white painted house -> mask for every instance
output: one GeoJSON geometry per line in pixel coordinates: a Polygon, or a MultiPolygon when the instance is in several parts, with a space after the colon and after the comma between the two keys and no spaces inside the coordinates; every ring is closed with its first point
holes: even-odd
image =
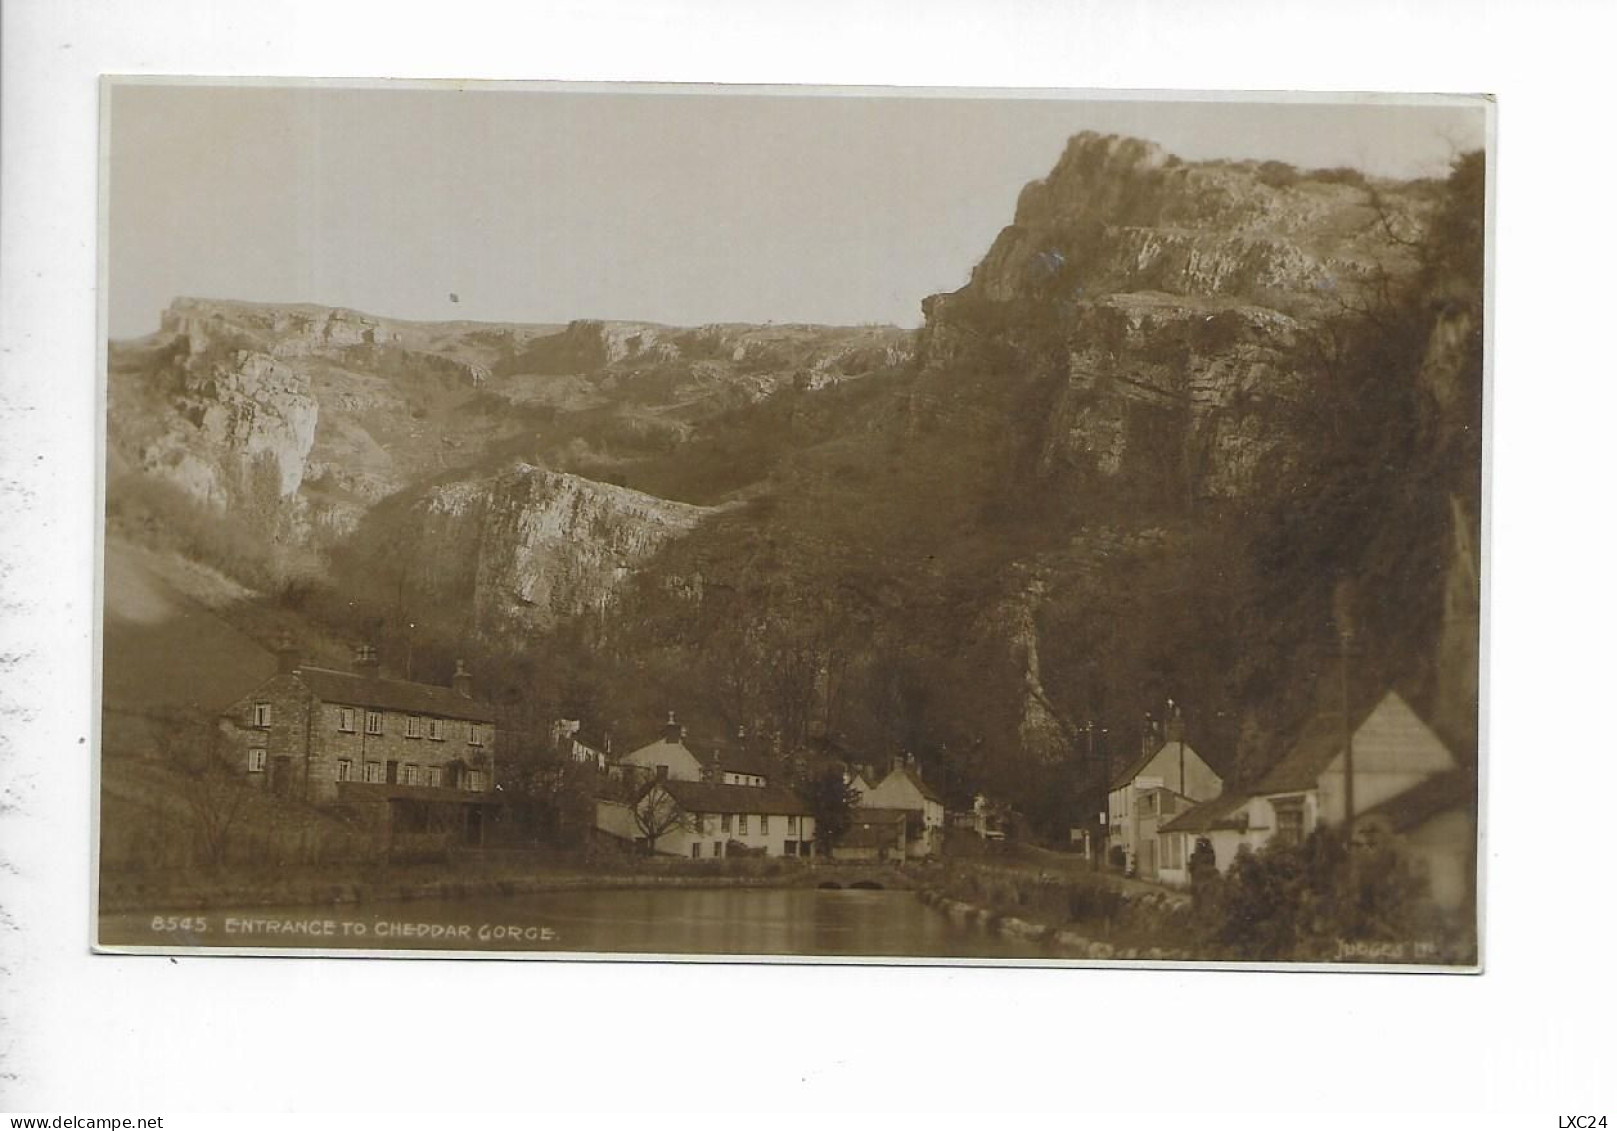
{"type": "Polygon", "coordinates": [[[896,764],[880,782],[863,793],[855,812],[856,819],[859,810],[908,811],[919,818],[912,822],[907,854],[911,858],[925,858],[940,852],[945,821],[945,807],[941,795],[924,780],[911,757],[896,764]]]}
{"type": "Polygon", "coordinates": [[[687,743],[686,732],[671,711],[660,738],[620,757],[615,764],[621,768],[632,768],[648,778],[677,781],[701,781],[744,786],[768,786],[774,773],[763,757],[743,745],[714,745],[699,751],[687,743]]]}
{"type": "MultiPolygon", "coordinates": [[[[1221,796],[1223,780],[1185,740],[1182,717],[1174,710],[1161,737],[1148,727],[1140,757],[1112,780],[1108,795],[1108,846],[1123,849],[1125,870],[1146,879],[1156,879],[1164,862],[1159,848],[1158,825],[1198,804],[1221,796]]],[[[1170,868],[1183,869],[1184,861],[1172,856],[1166,860],[1170,868]]]]}
{"type": "MultiPolygon", "coordinates": [[[[1325,712],[1315,718],[1285,757],[1248,790],[1235,797],[1200,806],[1160,826],[1158,853],[1188,860],[1198,838],[1206,838],[1213,849],[1218,870],[1225,871],[1243,846],[1253,851],[1273,842],[1299,844],[1322,823],[1340,825],[1346,814],[1345,731],[1340,714],[1325,712]]],[[[1352,725],[1353,805],[1356,818],[1366,817],[1435,778],[1454,772],[1457,763],[1445,745],[1396,692],[1388,692],[1352,725]]],[[[1188,883],[1188,872],[1179,868],[1159,877],[1170,882],[1188,883]]],[[[1395,807],[1396,824],[1415,820],[1395,807]]],[[[1452,842],[1451,830],[1438,830],[1437,839],[1452,842]]]]}
{"type": "Polygon", "coordinates": [[[671,711],[658,739],[620,757],[616,763],[617,767],[642,771],[646,777],[674,781],[701,781],[704,777],[702,761],[685,744],[685,732],[671,711]]]}
{"type": "Polygon", "coordinates": [[[779,787],[722,784],[670,779],[653,783],[635,803],[604,799],[597,800],[597,828],[613,836],[644,845],[645,836],[633,810],[643,806],[673,815],[671,822],[656,837],[656,854],[711,859],[744,853],[774,856],[813,856],[815,825],[809,806],[792,792],[779,787]]]}

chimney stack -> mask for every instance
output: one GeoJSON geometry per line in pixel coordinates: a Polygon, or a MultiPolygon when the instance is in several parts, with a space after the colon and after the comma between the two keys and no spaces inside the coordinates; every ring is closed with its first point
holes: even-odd
{"type": "Polygon", "coordinates": [[[1142,745],[1141,749],[1142,755],[1149,755],[1155,753],[1160,744],[1157,725],[1153,715],[1147,711],[1145,716],[1142,731],[1142,745]]]}
{"type": "Polygon", "coordinates": [[[455,695],[469,700],[472,696],[472,677],[466,669],[464,660],[457,659],[456,668],[451,679],[451,687],[455,695]]]}
{"type": "Polygon", "coordinates": [[[680,742],[683,736],[683,728],[677,723],[674,711],[670,710],[664,728],[664,741],[669,744],[676,744],[680,742]]]}
{"type": "Polygon", "coordinates": [[[279,674],[292,674],[299,670],[301,658],[298,650],[289,633],[283,631],[278,638],[275,649],[277,660],[277,669],[279,674]]]}
{"type": "Polygon", "coordinates": [[[1185,735],[1184,722],[1180,705],[1169,699],[1168,704],[1167,720],[1165,726],[1165,740],[1170,743],[1183,742],[1185,735]]]}
{"type": "Polygon", "coordinates": [[[352,667],[355,674],[372,679],[379,677],[379,660],[376,648],[368,643],[362,643],[356,649],[352,667]]]}

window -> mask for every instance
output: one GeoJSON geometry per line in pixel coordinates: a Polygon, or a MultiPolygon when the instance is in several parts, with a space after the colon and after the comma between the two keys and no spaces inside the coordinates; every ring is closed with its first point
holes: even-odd
{"type": "Polygon", "coordinates": [[[465,787],[468,791],[479,792],[485,790],[485,776],[482,771],[470,770],[464,776],[465,787]]]}
{"type": "Polygon", "coordinates": [[[749,816],[746,814],[740,814],[738,817],[738,831],[740,835],[748,835],[748,828],[749,816]]]}
{"type": "Polygon", "coordinates": [[[483,733],[480,724],[474,722],[468,724],[468,744],[474,746],[483,746],[483,733]]]}
{"type": "Polygon", "coordinates": [[[1162,867],[1172,869],[1182,868],[1183,844],[1181,835],[1164,836],[1164,845],[1162,867]]]}
{"type": "Polygon", "coordinates": [[[701,854],[701,842],[693,842],[691,846],[691,852],[692,858],[700,858],[701,854]]]}
{"type": "Polygon", "coordinates": [[[347,707],[341,707],[338,711],[338,730],[344,732],[353,733],[355,729],[354,709],[347,707]]]}
{"type": "Polygon", "coordinates": [[[381,783],[383,779],[383,764],[379,761],[366,761],[364,765],[364,781],[368,783],[381,783]]]}
{"type": "Polygon", "coordinates": [[[256,703],[253,709],[253,726],[259,728],[268,728],[271,724],[272,708],[270,703],[256,703]]]}
{"type": "Polygon", "coordinates": [[[767,835],[768,831],[768,814],[761,814],[759,818],[759,831],[760,835],[767,835]]]}
{"type": "Polygon", "coordinates": [[[340,759],[336,762],[335,773],[335,780],[339,782],[347,782],[352,780],[352,762],[348,759],[340,759]]]}
{"type": "Polygon", "coordinates": [[[669,766],[665,764],[659,764],[655,766],[655,776],[658,781],[666,781],[669,777],[669,766]]]}
{"type": "Polygon", "coordinates": [[[444,741],[444,727],[443,720],[434,718],[428,720],[428,739],[434,741],[444,741]]]}
{"type": "Polygon", "coordinates": [[[248,771],[256,773],[265,771],[267,763],[267,751],[262,748],[253,748],[248,750],[247,765],[248,771]]]}
{"type": "Polygon", "coordinates": [[[443,768],[440,766],[427,767],[426,776],[426,784],[430,787],[441,787],[443,783],[443,768]]]}
{"type": "Polygon", "coordinates": [[[798,834],[798,818],[795,816],[788,816],[787,821],[787,835],[795,838],[798,834]]]}
{"type": "Polygon", "coordinates": [[[419,716],[407,716],[405,722],[405,738],[418,739],[421,737],[421,720],[419,716]]]}
{"type": "Polygon", "coordinates": [[[727,813],[721,816],[721,832],[728,834],[732,829],[732,816],[727,813]]]}
{"type": "Polygon", "coordinates": [[[403,784],[410,785],[415,785],[419,783],[419,766],[412,763],[407,763],[402,766],[401,780],[403,784]]]}
{"type": "Polygon", "coordinates": [[[379,735],[383,734],[382,719],[382,712],[366,710],[365,727],[367,735],[379,735]]]}
{"type": "Polygon", "coordinates": [[[1276,838],[1282,845],[1300,845],[1303,839],[1303,812],[1300,799],[1275,804],[1276,822],[1276,838]]]}

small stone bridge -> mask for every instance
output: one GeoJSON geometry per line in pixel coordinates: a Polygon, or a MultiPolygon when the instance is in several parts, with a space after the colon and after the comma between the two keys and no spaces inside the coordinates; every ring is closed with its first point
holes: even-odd
{"type": "Polygon", "coordinates": [[[921,878],[912,871],[893,865],[842,863],[815,863],[803,871],[798,882],[800,886],[831,890],[847,889],[864,890],[912,890],[921,886],[921,878]]]}

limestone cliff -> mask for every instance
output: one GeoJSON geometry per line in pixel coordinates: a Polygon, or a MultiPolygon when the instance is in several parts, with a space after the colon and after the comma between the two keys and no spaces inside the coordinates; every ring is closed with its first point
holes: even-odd
{"type": "Polygon", "coordinates": [[[1399,184],[1378,184],[1345,169],[1311,173],[1255,163],[1185,163],[1146,141],[1084,133],[1073,138],[1053,172],[1021,193],[1014,222],[1002,231],[961,291],[927,299],[921,359],[931,369],[981,365],[985,340],[1013,356],[1007,367],[1024,380],[1044,379],[1049,413],[1037,467],[1046,478],[1064,470],[1114,477],[1166,479],[1188,497],[1231,497],[1252,490],[1258,466],[1281,445],[1264,409],[1276,399],[1306,395],[1286,361],[1305,328],[1363,302],[1365,294],[1415,269],[1414,243],[1432,211],[1430,198],[1399,184]]]}
{"type": "Polygon", "coordinates": [[[379,558],[395,558],[394,547],[409,547],[407,601],[440,609],[470,606],[476,632],[486,636],[550,627],[566,617],[603,612],[619,585],[666,543],[691,531],[711,510],[520,463],[492,477],[457,481],[429,489],[400,515],[390,518],[385,533],[376,527],[361,532],[381,547],[379,558]]]}

